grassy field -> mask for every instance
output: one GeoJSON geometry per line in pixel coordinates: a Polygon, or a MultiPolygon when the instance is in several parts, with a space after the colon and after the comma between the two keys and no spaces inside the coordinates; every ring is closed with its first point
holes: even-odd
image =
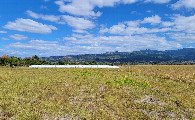
{"type": "Polygon", "coordinates": [[[0,67],[0,119],[32,120],[51,119],[79,119],[83,120],[88,119],[103,119],[107,120],[120,119],[187,119],[191,120],[195,119],[195,66],[121,66],[120,69],[40,69],[32,69],[24,67],[12,68],[4,67],[0,67]]]}

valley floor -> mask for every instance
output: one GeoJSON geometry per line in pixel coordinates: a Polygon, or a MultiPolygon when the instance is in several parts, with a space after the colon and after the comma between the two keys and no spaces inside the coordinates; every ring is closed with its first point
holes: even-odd
{"type": "Polygon", "coordinates": [[[28,120],[37,119],[81,119],[103,119],[107,120],[118,119],[187,119],[191,120],[195,119],[195,66],[155,66],[150,65],[146,66],[122,66],[118,69],[114,69],[66,68],[58,68],[44,69],[21,67],[12,68],[4,67],[0,67],[0,119],[24,119],[28,120]]]}

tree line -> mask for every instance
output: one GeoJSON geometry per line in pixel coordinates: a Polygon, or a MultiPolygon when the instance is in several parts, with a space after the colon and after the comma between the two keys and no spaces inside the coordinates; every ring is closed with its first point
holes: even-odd
{"type": "Polygon", "coordinates": [[[0,57],[0,66],[8,66],[12,67],[17,66],[27,66],[27,67],[31,65],[69,65],[67,64],[72,65],[95,65],[102,64],[106,65],[104,64],[110,64],[111,66],[111,63],[97,63],[96,61],[88,62],[81,63],[77,62],[63,61],[55,62],[51,62],[43,60],[42,60],[37,56],[35,54],[35,56],[24,58],[20,58],[12,56],[13,57],[0,57]]]}
{"type": "Polygon", "coordinates": [[[0,60],[0,65],[3,66],[12,66],[10,67],[17,66],[24,66],[37,65],[41,65],[52,64],[51,62],[43,61],[45,60],[40,60],[38,56],[35,55],[35,56],[24,58],[20,58],[12,56],[13,57],[1,57],[0,60]]]}

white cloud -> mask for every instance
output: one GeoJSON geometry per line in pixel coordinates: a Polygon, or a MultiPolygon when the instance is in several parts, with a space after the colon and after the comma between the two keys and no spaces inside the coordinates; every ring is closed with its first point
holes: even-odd
{"type": "Polygon", "coordinates": [[[158,28],[153,28],[139,27],[141,26],[139,25],[144,23],[141,21],[128,21],[126,22],[120,23],[117,25],[113,25],[112,27],[108,28],[102,28],[100,31],[100,33],[108,33],[118,35],[131,35],[140,34],[155,33],[159,33],[166,32],[172,30],[171,28],[167,28],[167,27],[162,28],[156,27],[158,28]]]}
{"type": "Polygon", "coordinates": [[[79,29],[75,29],[74,31],[73,29],[73,32],[78,33],[84,33],[88,34],[88,31],[79,29]]]}
{"type": "Polygon", "coordinates": [[[65,16],[61,16],[64,18],[68,25],[72,26],[73,28],[81,30],[86,29],[91,29],[95,27],[95,24],[92,22],[84,18],[75,17],[64,15],[65,16]]]}
{"type": "Polygon", "coordinates": [[[22,55],[21,52],[14,50],[12,50],[0,49],[0,56],[4,55],[5,54],[9,55],[10,56],[14,56],[18,55],[18,56],[22,55]]]}
{"type": "Polygon", "coordinates": [[[181,33],[169,33],[168,36],[169,34],[170,38],[174,39],[178,42],[181,43],[185,43],[190,44],[191,43],[195,43],[195,34],[181,33]]]}
{"type": "Polygon", "coordinates": [[[143,23],[151,23],[152,25],[161,23],[161,17],[160,17],[157,15],[154,16],[145,18],[144,19],[142,22],[143,23]]]}
{"type": "Polygon", "coordinates": [[[101,13],[96,13],[93,11],[91,10],[93,10],[95,6],[88,1],[90,0],[83,0],[82,2],[79,0],[74,0],[69,4],[65,4],[63,0],[60,0],[55,2],[58,6],[59,4],[59,11],[63,13],[67,12],[68,13],[75,15],[90,16],[99,16],[100,14],[101,13]]]}
{"type": "Polygon", "coordinates": [[[5,31],[0,31],[0,33],[8,33],[5,31]]]}
{"type": "Polygon", "coordinates": [[[14,39],[17,40],[24,40],[28,39],[28,37],[23,35],[17,34],[13,34],[15,35],[9,35],[9,37],[14,39]]]}
{"type": "Polygon", "coordinates": [[[160,4],[167,3],[171,1],[172,0],[145,0],[145,2],[152,2],[160,4]]]}
{"type": "Polygon", "coordinates": [[[42,15],[40,15],[29,10],[27,10],[26,13],[30,16],[36,19],[38,19],[42,17],[42,15]]]}
{"type": "Polygon", "coordinates": [[[119,25],[115,25],[108,29],[108,28],[100,30],[101,33],[106,32],[108,32],[112,34],[123,34],[126,28],[126,25],[121,23],[117,24],[119,25]]]}
{"type": "Polygon", "coordinates": [[[140,25],[141,21],[139,20],[135,21],[129,21],[123,22],[126,24],[131,27],[138,27],[140,25]]]}
{"type": "Polygon", "coordinates": [[[51,25],[45,25],[41,23],[39,23],[30,19],[27,19],[19,18],[14,22],[9,22],[4,26],[3,27],[10,30],[15,30],[25,32],[37,33],[44,34],[48,34],[52,32],[52,30],[57,30],[57,28],[51,25]]]}
{"type": "MultiPolygon", "coordinates": [[[[74,35],[70,37],[66,37],[63,39],[73,44],[90,44],[91,49],[92,48],[94,48],[98,49],[95,47],[104,48],[102,49],[108,48],[112,51],[116,51],[116,50],[125,52],[126,51],[131,51],[145,49],[149,49],[164,50],[174,48],[181,48],[182,46],[182,45],[176,42],[171,41],[167,41],[165,37],[159,37],[155,35],[151,34],[145,35],[125,36],[99,36],[95,37],[92,35],[83,35],[85,36],[79,35],[74,35]]],[[[105,52],[107,51],[103,51],[101,52],[105,52]]]]}
{"type": "Polygon", "coordinates": [[[131,4],[137,2],[139,0],[123,0],[123,3],[126,4],[131,4]]]}
{"type": "Polygon", "coordinates": [[[26,13],[30,16],[36,19],[41,19],[53,22],[59,22],[60,18],[60,16],[50,15],[48,15],[38,14],[29,10],[27,10],[26,13]]]}
{"type": "Polygon", "coordinates": [[[1,40],[10,40],[10,39],[3,37],[2,36],[1,40]]]}
{"type": "Polygon", "coordinates": [[[182,31],[188,33],[195,33],[195,15],[187,17],[179,15],[178,15],[172,19],[174,19],[174,25],[175,23],[174,30],[177,31],[182,31]]]}
{"type": "Polygon", "coordinates": [[[30,43],[18,43],[20,42],[11,44],[8,46],[11,47],[18,49],[21,49],[26,50],[24,49],[33,50],[48,50],[52,49],[52,46],[54,49],[57,43],[56,41],[50,41],[36,40],[32,40],[30,41],[28,42],[30,43]]]}
{"type": "Polygon", "coordinates": [[[162,22],[162,26],[165,27],[169,27],[174,25],[174,23],[173,22],[165,21],[166,22],[162,22]]]}
{"type": "Polygon", "coordinates": [[[189,8],[187,9],[195,8],[195,0],[180,0],[178,1],[174,4],[172,5],[173,9],[178,9],[182,7],[189,8]]]}
{"type": "Polygon", "coordinates": [[[88,2],[93,5],[95,6],[93,7],[97,6],[101,8],[105,6],[112,6],[110,7],[114,6],[117,2],[120,2],[120,0],[85,0],[88,2]]]}
{"type": "Polygon", "coordinates": [[[72,27],[74,28],[73,32],[83,33],[87,33],[88,32],[84,30],[86,29],[91,29],[95,27],[96,25],[91,21],[85,18],[75,17],[67,15],[53,16],[55,15],[48,15],[38,14],[33,12],[29,10],[26,13],[30,16],[36,19],[41,19],[49,21],[58,23],[59,24],[67,24],[72,27]]]}
{"type": "Polygon", "coordinates": [[[152,22],[156,20],[151,20],[151,16],[149,19],[147,18],[142,21],[141,20],[133,21],[129,21],[121,23],[118,23],[118,25],[114,25],[109,28],[103,27],[100,29],[100,33],[108,33],[114,35],[118,35],[129,36],[134,35],[132,36],[143,35],[143,39],[146,35],[150,34],[154,34],[158,35],[159,33],[162,35],[168,35],[166,36],[173,39],[173,40],[183,44],[186,43],[186,44],[195,43],[195,15],[189,16],[189,17],[178,15],[177,15],[173,17],[170,17],[170,21],[161,21],[160,19],[156,21],[160,21],[158,22],[152,22]],[[146,21],[150,23],[161,23],[154,26],[146,27],[142,27],[146,22],[146,21]]]}
{"type": "Polygon", "coordinates": [[[10,48],[15,49],[22,52],[19,53],[23,55],[21,56],[31,56],[37,54],[35,55],[42,56],[51,56],[53,55],[58,56],[72,54],[76,54],[83,53],[87,52],[87,47],[85,48],[81,46],[77,45],[77,46],[70,47],[66,45],[61,45],[56,41],[52,41],[36,40],[32,40],[27,43],[23,43],[17,42],[18,43],[13,43],[7,46],[7,48],[10,48]]]}
{"type": "Polygon", "coordinates": [[[72,36],[68,37],[64,37],[63,41],[59,43],[60,42],[54,41],[32,40],[27,43],[21,43],[19,42],[8,45],[8,48],[17,49],[15,50],[22,51],[24,56],[30,56],[34,55],[45,56],[60,55],[77,54],[96,53],[100,53],[112,51],[130,52],[136,50],[150,49],[163,50],[176,48],[180,48],[183,46],[177,42],[169,41],[167,41],[165,37],[159,37],[153,34],[144,35],[126,36],[95,36],[91,34],[84,35],[80,34],[73,34],[72,36]],[[66,43],[62,45],[62,42],[66,43]]]}
{"type": "Polygon", "coordinates": [[[95,12],[92,10],[96,7],[102,8],[103,7],[111,7],[118,3],[129,4],[131,4],[136,2],[139,0],[82,0],[82,2],[79,0],[59,0],[55,2],[58,6],[59,4],[59,11],[63,13],[67,12],[68,13],[75,15],[86,16],[100,16],[101,14],[101,12],[97,11],[99,12],[95,12]]]}

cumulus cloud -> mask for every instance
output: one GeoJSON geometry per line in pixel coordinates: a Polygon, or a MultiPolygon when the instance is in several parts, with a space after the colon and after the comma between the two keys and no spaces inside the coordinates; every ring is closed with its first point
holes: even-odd
{"type": "Polygon", "coordinates": [[[8,33],[5,31],[0,31],[0,33],[8,33]]]}
{"type": "Polygon", "coordinates": [[[173,9],[178,9],[182,7],[189,8],[187,9],[195,8],[195,1],[193,0],[180,0],[178,1],[174,4],[172,6],[173,9]]]}
{"type": "Polygon", "coordinates": [[[170,38],[175,39],[177,42],[181,43],[185,43],[190,44],[191,43],[195,43],[195,34],[185,33],[170,33],[168,34],[170,38]]]}
{"type": "Polygon", "coordinates": [[[22,53],[18,51],[14,50],[12,50],[0,49],[0,55],[2,55],[7,54],[13,56],[11,55],[15,56],[18,55],[18,56],[22,55],[22,53]]]}
{"type": "Polygon", "coordinates": [[[163,21],[162,24],[163,27],[169,27],[174,25],[174,23],[172,22],[167,21],[163,21]]]}
{"type": "MultiPolygon", "coordinates": [[[[108,28],[105,30],[102,31],[107,32],[111,34],[120,35],[131,35],[140,34],[155,33],[166,32],[172,29],[168,28],[151,28],[141,27],[137,26],[137,27],[126,25],[128,24],[118,24],[120,25],[115,25],[108,29],[108,28]]],[[[102,32],[101,30],[100,32],[102,32]]]]}
{"type": "MultiPolygon", "coordinates": [[[[99,53],[113,51],[129,52],[137,50],[150,49],[163,50],[177,48],[181,48],[182,46],[180,41],[176,42],[167,40],[166,37],[158,36],[154,34],[150,34],[126,35],[115,35],[107,36],[101,35],[85,34],[87,35],[79,34],[71,34],[73,35],[64,37],[62,41],[52,41],[36,40],[32,40],[26,43],[23,43],[19,42],[8,45],[8,48],[11,48],[24,52],[20,54],[22,54],[25,56],[31,56],[35,54],[41,56],[63,55],[74,54],[99,53]]],[[[139,26],[139,21],[129,21],[122,24],[122,23],[117,26],[117,30],[122,31],[119,29],[128,29],[124,27],[130,26],[132,27],[139,26]],[[135,23],[137,24],[132,24],[135,23]]]]}
{"type": "Polygon", "coordinates": [[[124,24],[120,24],[120,23],[117,25],[115,25],[111,27],[108,31],[110,32],[108,33],[115,34],[120,34],[124,33],[125,29],[126,29],[126,25],[124,24]]]}
{"type": "Polygon", "coordinates": [[[101,47],[104,48],[104,47],[109,48],[113,51],[117,50],[120,51],[131,51],[145,49],[153,49],[162,50],[174,48],[181,48],[182,46],[182,45],[176,42],[171,41],[167,41],[165,37],[159,37],[153,34],[149,34],[147,35],[143,35],[125,36],[99,36],[95,37],[92,35],[74,35],[70,37],[65,37],[64,40],[65,40],[72,43],[73,44],[90,44],[92,48],[97,46],[101,48],[101,47]]]}
{"type": "Polygon", "coordinates": [[[101,14],[101,12],[97,11],[95,13],[94,8],[96,7],[100,8],[105,7],[112,7],[116,5],[117,4],[132,4],[140,1],[144,1],[146,3],[150,2],[160,4],[167,3],[171,1],[172,0],[82,0],[82,2],[79,0],[58,0],[54,2],[59,6],[59,11],[63,13],[67,12],[68,13],[73,15],[84,16],[100,16],[101,14]]]}
{"type": "Polygon", "coordinates": [[[35,54],[41,56],[63,55],[74,54],[78,54],[97,53],[101,53],[105,52],[114,51],[129,52],[137,50],[150,49],[163,50],[175,48],[180,48],[183,46],[182,45],[176,42],[171,41],[167,41],[165,37],[159,37],[153,34],[144,35],[126,36],[96,36],[89,34],[85,35],[79,34],[73,34],[72,36],[68,37],[64,37],[64,40],[63,38],[65,44],[62,44],[56,41],[33,40],[32,40],[26,43],[21,43],[19,42],[8,45],[8,48],[12,48],[22,52],[29,56],[31,56],[35,54]]]}
{"type": "Polygon", "coordinates": [[[92,10],[96,7],[102,8],[103,7],[111,7],[118,3],[129,4],[131,4],[136,2],[139,0],[82,0],[82,2],[79,0],[59,0],[54,3],[58,5],[59,5],[59,11],[63,13],[67,12],[68,13],[75,15],[84,16],[100,16],[101,14],[101,12],[97,11],[99,12],[95,12],[92,10]]]}
{"type": "Polygon", "coordinates": [[[170,2],[172,0],[145,0],[145,2],[151,2],[161,4],[170,2]]]}
{"type": "Polygon", "coordinates": [[[51,25],[45,25],[41,23],[39,23],[30,19],[27,19],[19,18],[13,22],[9,22],[4,26],[3,26],[5,29],[14,30],[25,32],[37,33],[44,34],[48,34],[52,32],[52,30],[57,30],[57,28],[51,25]]]}
{"type": "Polygon", "coordinates": [[[2,36],[1,40],[10,40],[10,39],[3,37],[2,36]]]}
{"type": "Polygon", "coordinates": [[[195,42],[195,19],[195,15],[189,16],[188,17],[179,15],[175,15],[174,17],[170,17],[170,21],[161,21],[160,17],[156,15],[158,17],[154,17],[156,16],[145,18],[142,22],[141,20],[133,21],[128,21],[120,23],[117,24],[119,25],[114,25],[109,28],[105,27],[103,27],[100,29],[100,33],[108,33],[114,35],[124,35],[122,36],[141,35],[154,34],[158,35],[160,33],[166,35],[168,35],[166,36],[173,39],[173,40],[183,44],[185,43],[187,44],[195,42]],[[158,25],[154,26],[148,27],[144,27],[142,26],[146,23],[150,23],[152,24],[156,23],[158,25]]]}
{"type": "Polygon", "coordinates": [[[179,15],[178,15],[173,18],[174,20],[175,27],[174,25],[175,32],[176,31],[181,31],[189,33],[195,33],[195,23],[194,25],[195,21],[195,15],[187,17],[179,15]]]}
{"type": "Polygon", "coordinates": [[[9,35],[9,37],[14,39],[17,40],[24,40],[28,39],[28,37],[23,35],[17,34],[13,34],[15,35],[9,35]]]}
{"type": "Polygon", "coordinates": [[[83,33],[87,33],[88,32],[84,29],[91,29],[95,27],[95,24],[91,21],[85,18],[75,17],[67,15],[53,16],[55,15],[48,15],[38,14],[29,10],[26,13],[30,16],[36,19],[41,19],[53,22],[55,22],[59,24],[67,24],[72,27],[74,28],[73,32],[83,33]]]}
{"type": "Polygon", "coordinates": [[[140,34],[155,33],[159,33],[166,32],[171,30],[172,29],[168,27],[168,25],[167,24],[169,23],[163,23],[166,25],[167,25],[166,27],[160,28],[158,25],[156,28],[152,27],[149,28],[145,27],[139,27],[142,25],[146,23],[149,23],[153,25],[154,24],[158,24],[162,22],[160,17],[156,15],[151,17],[146,18],[145,17],[143,21],[139,20],[133,21],[128,21],[121,23],[120,23],[117,25],[113,25],[112,27],[108,28],[101,28],[100,33],[107,33],[119,35],[129,35],[140,34]]]}
{"type": "Polygon", "coordinates": [[[57,43],[56,41],[50,41],[36,40],[32,40],[27,43],[19,43],[21,42],[10,44],[9,47],[12,47],[17,49],[21,49],[26,50],[24,49],[29,50],[48,50],[52,49],[52,46],[54,49],[57,43]]]}
{"type": "Polygon", "coordinates": [[[123,3],[126,4],[131,4],[137,2],[139,0],[123,0],[123,3]]]}
{"type": "Polygon", "coordinates": [[[35,55],[42,56],[49,56],[56,55],[56,56],[72,54],[87,53],[87,49],[90,49],[86,46],[75,45],[70,47],[66,45],[62,45],[60,44],[56,41],[52,41],[36,40],[32,40],[26,43],[23,43],[19,42],[10,44],[6,47],[8,48],[17,49],[15,50],[21,51],[22,56],[31,56],[37,54],[35,55]]]}
{"type": "Polygon", "coordinates": [[[161,17],[160,17],[157,15],[154,16],[145,18],[144,19],[142,22],[143,23],[151,23],[152,25],[161,23],[161,17]]]}
{"type": "Polygon", "coordinates": [[[90,16],[99,16],[101,15],[100,12],[95,13],[93,10],[95,6],[88,1],[89,0],[83,0],[81,3],[80,0],[74,0],[70,2],[72,3],[66,4],[65,4],[63,0],[59,0],[59,1],[54,2],[58,5],[59,5],[59,11],[63,13],[67,12],[68,13],[75,15],[90,16]]]}
{"type": "Polygon", "coordinates": [[[95,24],[92,22],[84,18],[75,17],[66,15],[62,16],[67,23],[69,25],[76,29],[82,30],[83,29],[90,29],[95,27],[95,24]]]}
{"type": "Polygon", "coordinates": [[[50,15],[48,15],[38,14],[29,10],[27,10],[26,13],[30,16],[36,19],[41,19],[53,22],[59,22],[60,18],[60,16],[50,15]]]}
{"type": "Polygon", "coordinates": [[[78,33],[84,33],[88,34],[89,32],[85,30],[78,29],[74,29],[76,30],[73,30],[73,32],[78,33]]]}

